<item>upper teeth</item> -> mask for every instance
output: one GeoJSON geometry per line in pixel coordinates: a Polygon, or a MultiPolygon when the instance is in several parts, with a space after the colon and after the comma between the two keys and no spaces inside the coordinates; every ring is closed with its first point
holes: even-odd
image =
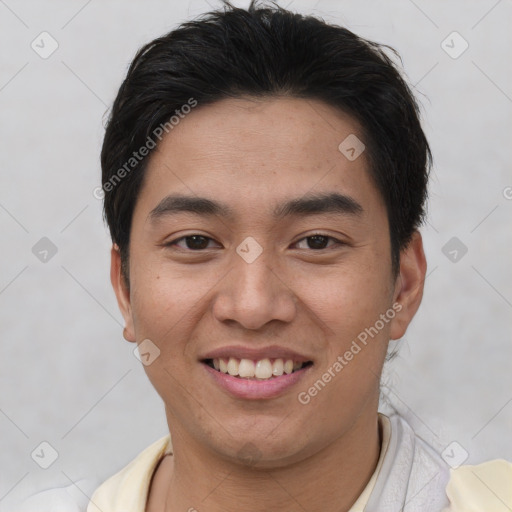
{"type": "Polygon", "coordinates": [[[225,358],[217,358],[213,359],[214,368],[224,373],[234,376],[244,377],[248,378],[255,377],[259,379],[267,379],[273,376],[280,376],[284,373],[289,374],[302,367],[302,362],[295,362],[291,359],[287,359],[277,358],[272,361],[267,358],[255,361],[248,359],[241,359],[230,357],[229,359],[225,358]]]}

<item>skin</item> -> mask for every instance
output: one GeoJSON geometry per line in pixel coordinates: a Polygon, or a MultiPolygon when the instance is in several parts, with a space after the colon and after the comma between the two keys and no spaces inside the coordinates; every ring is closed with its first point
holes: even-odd
{"type": "Polygon", "coordinates": [[[392,276],[389,231],[384,203],[368,173],[365,154],[350,162],[337,148],[349,134],[361,134],[357,121],[319,101],[283,98],[231,99],[196,108],[171,131],[152,154],[134,212],[130,242],[129,289],[123,279],[118,247],[112,246],[111,280],[126,324],[124,336],[131,343],[149,339],[160,348],[160,356],[144,370],[164,402],[174,455],[163,459],[153,478],[147,511],[224,510],[337,512],[348,510],[360,495],[375,469],[380,451],[378,416],[379,381],[389,339],[402,338],[421,301],[426,265],[420,233],[415,233],[409,246],[402,251],[399,276],[392,276]],[[275,343],[313,357],[314,365],[302,381],[274,399],[248,401],[231,396],[213,383],[198,358],[210,350],[236,343],[260,347],[275,343]],[[360,215],[326,213],[273,220],[274,205],[309,194],[335,191],[351,197],[363,207],[360,215]],[[359,333],[371,326],[397,302],[402,310],[305,406],[298,401],[297,394],[308,389],[347,350],[359,333]],[[184,213],[165,216],[153,222],[148,215],[171,192],[204,197],[227,203],[236,213],[232,219],[184,213]],[[236,253],[236,247],[250,235],[264,250],[250,265],[236,253]],[[193,234],[209,237],[207,249],[194,250],[182,239],[174,247],[163,244],[193,234]],[[258,450],[254,461],[242,460],[238,453],[250,444],[258,450]],[[307,237],[317,233],[330,237],[320,250],[307,237]]]}

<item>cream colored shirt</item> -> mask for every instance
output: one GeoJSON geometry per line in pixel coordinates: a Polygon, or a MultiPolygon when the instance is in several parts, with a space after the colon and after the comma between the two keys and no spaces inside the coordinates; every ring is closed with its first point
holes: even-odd
{"type": "MultiPolygon", "coordinates": [[[[164,455],[172,452],[172,445],[170,435],[167,435],[155,442],[138,455],[129,465],[102,484],[95,492],[88,507],[86,512],[145,512],[146,505],[152,476],[159,462],[164,455]]],[[[349,512],[363,512],[374,486],[385,456],[390,437],[390,422],[386,416],[379,414],[379,423],[382,435],[382,441],[380,454],[376,469],[364,490],[352,507],[349,512]]]]}
{"type": "MultiPolygon", "coordinates": [[[[348,512],[379,512],[404,510],[446,512],[512,512],[512,463],[504,460],[494,460],[477,465],[467,465],[448,471],[438,456],[438,466],[434,466],[434,475],[439,471],[446,474],[441,487],[429,487],[433,479],[429,471],[422,471],[429,468],[425,454],[429,447],[413,435],[413,431],[397,416],[388,417],[379,413],[379,421],[382,437],[381,451],[376,468],[366,487],[348,512]],[[416,505],[412,504],[422,491],[424,496],[416,505]],[[410,464],[414,459],[416,466],[405,469],[403,464],[410,464]],[[439,499],[448,506],[429,505],[439,503],[439,499]],[[393,478],[394,467],[398,470],[393,478]]],[[[96,488],[88,504],[84,500],[84,491],[77,493],[74,485],[65,488],[53,489],[36,494],[24,502],[16,512],[145,512],[151,479],[159,462],[166,453],[172,453],[171,435],[166,435],[145,449],[125,467],[96,488]]]]}

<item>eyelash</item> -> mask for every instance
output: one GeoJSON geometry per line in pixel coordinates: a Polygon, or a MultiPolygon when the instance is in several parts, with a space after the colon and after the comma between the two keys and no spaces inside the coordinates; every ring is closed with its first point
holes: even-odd
{"type": "MultiPolygon", "coordinates": [[[[296,244],[302,241],[316,236],[326,238],[335,242],[335,246],[342,246],[347,244],[329,235],[321,233],[313,233],[297,241],[296,244]]],[[[172,247],[182,240],[196,236],[209,240],[213,240],[212,238],[198,233],[194,233],[176,239],[164,244],[167,247],[172,247]]],[[[187,252],[202,252],[207,249],[193,249],[177,247],[180,249],[187,252]]],[[[317,252],[324,251],[329,249],[329,247],[318,249],[308,249],[311,251],[317,252]]]]}

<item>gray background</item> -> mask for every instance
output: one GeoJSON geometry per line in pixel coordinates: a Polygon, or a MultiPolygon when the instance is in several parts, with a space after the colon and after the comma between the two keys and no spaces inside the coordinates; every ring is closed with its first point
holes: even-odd
{"type": "MultiPolygon", "coordinates": [[[[145,42],[173,28],[178,23],[210,9],[204,1],[28,1],[0,0],[0,145],[0,226],[2,237],[0,260],[0,387],[0,511],[32,492],[89,477],[103,479],[122,467],[147,445],[167,433],[162,403],[149,384],[131,345],[122,339],[122,321],[109,280],[109,238],[101,218],[101,202],[92,195],[100,181],[99,156],[105,113],[113,100],[134,52],[145,42]],[[45,471],[30,456],[43,440],[49,442],[58,453],[58,459],[45,471]],[[59,44],[54,54],[43,60],[30,46],[46,30],[59,44]],[[58,250],[44,262],[31,249],[45,236],[58,250]]],[[[365,37],[394,46],[400,52],[410,83],[415,85],[423,105],[424,125],[435,155],[428,223],[423,230],[429,267],[423,305],[401,344],[400,357],[388,366],[386,396],[440,452],[454,441],[456,457],[468,452],[467,464],[494,458],[512,459],[512,354],[511,333],[512,279],[510,268],[512,249],[512,173],[510,168],[512,135],[511,36],[512,2],[503,0],[457,1],[374,1],[284,0],[281,5],[343,25],[365,37]],[[451,33],[456,30],[470,46],[459,57],[464,41],[451,33]],[[455,236],[460,247],[443,246],[455,236]]]]}

